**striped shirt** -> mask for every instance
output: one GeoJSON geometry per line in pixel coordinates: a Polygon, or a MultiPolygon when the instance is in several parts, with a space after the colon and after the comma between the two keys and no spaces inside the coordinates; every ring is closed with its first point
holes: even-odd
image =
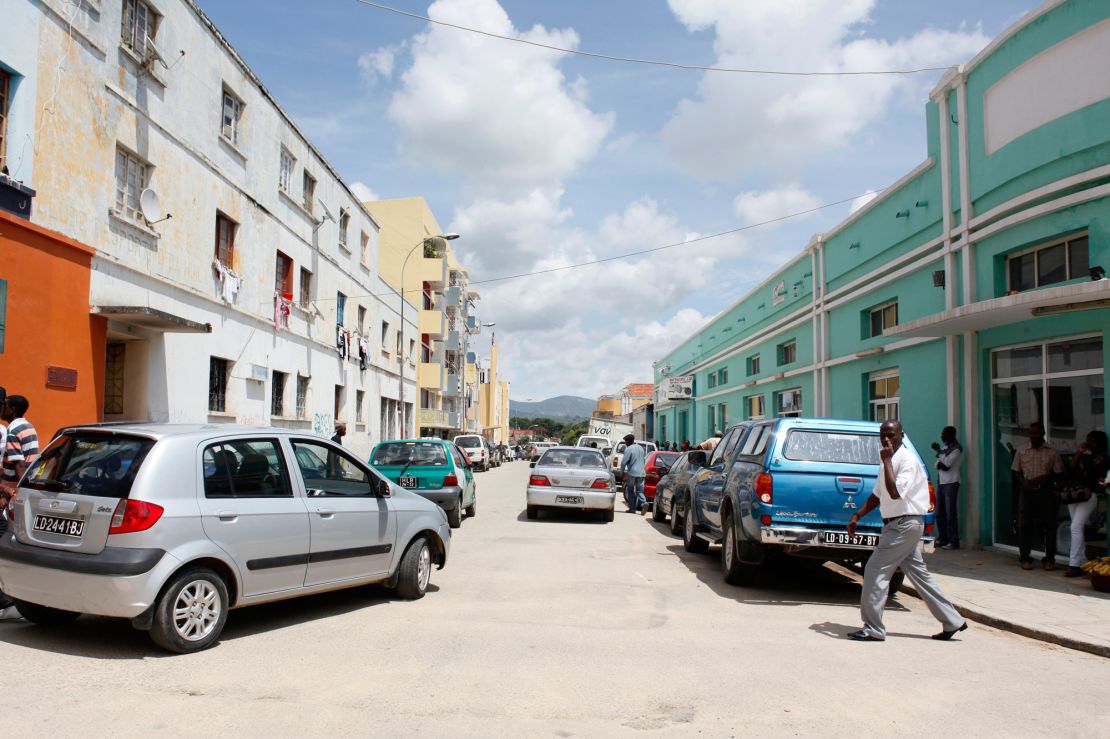
{"type": "Polygon", "coordinates": [[[17,483],[16,464],[23,461],[27,466],[35,461],[39,454],[39,444],[36,429],[24,418],[18,418],[9,423],[8,428],[6,450],[3,465],[3,483],[13,485],[17,483]]]}

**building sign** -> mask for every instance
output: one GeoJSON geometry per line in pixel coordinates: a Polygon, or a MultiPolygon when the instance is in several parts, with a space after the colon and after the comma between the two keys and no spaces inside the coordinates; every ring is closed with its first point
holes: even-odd
{"type": "Polygon", "coordinates": [[[47,366],[47,372],[46,385],[49,387],[74,390],[77,386],[77,378],[78,374],[76,369],[53,366],[47,366]]]}
{"type": "Polygon", "coordinates": [[[773,287],[772,295],[773,299],[772,301],[773,305],[777,305],[785,301],[786,297],[786,288],[785,281],[783,280],[773,287]]]}
{"type": "Polygon", "coordinates": [[[692,398],[693,390],[694,376],[682,376],[676,377],[666,378],[665,395],[668,400],[687,400],[692,398]]]}

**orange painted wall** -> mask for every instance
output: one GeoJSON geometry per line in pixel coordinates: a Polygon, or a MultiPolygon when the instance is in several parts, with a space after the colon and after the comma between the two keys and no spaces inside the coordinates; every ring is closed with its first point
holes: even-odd
{"type": "Polygon", "coordinates": [[[0,357],[0,384],[11,394],[25,395],[31,404],[27,417],[35,425],[43,445],[61,426],[99,421],[102,408],[106,319],[90,315],[89,286],[93,249],[4,212],[0,212],[0,279],[7,280],[7,305],[4,347],[0,357]],[[76,390],[48,387],[46,383],[48,365],[77,370],[76,390]]]}

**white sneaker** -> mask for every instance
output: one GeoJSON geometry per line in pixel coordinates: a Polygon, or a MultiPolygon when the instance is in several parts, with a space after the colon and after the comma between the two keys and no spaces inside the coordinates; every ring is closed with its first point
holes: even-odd
{"type": "Polygon", "coordinates": [[[7,621],[20,620],[23,618],[16,606],[12,605],[0,611],[0,621],[7,621]]]}

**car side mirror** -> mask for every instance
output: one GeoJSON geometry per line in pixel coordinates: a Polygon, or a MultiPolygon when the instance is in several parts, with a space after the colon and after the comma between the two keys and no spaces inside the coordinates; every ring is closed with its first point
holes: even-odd
{"type": "Polygon", "coordinates": [[[378,482],[378,495],[383,498],[387,498],[391,497],[391,488],[389,482],[383,479],[378,482]]]}
{"type": "Polygon", "coordinates": [[[603,456],[607,457],[611,455],[612,453],[612,448],[610,447],[605,447],[602,451],[603,456]]]}
{"type": "Polygon", "coordinates": [[[530,468],[534,468],[536,467],[536,463],[537,462],[533,461],[529,463],[530,468]]]}

